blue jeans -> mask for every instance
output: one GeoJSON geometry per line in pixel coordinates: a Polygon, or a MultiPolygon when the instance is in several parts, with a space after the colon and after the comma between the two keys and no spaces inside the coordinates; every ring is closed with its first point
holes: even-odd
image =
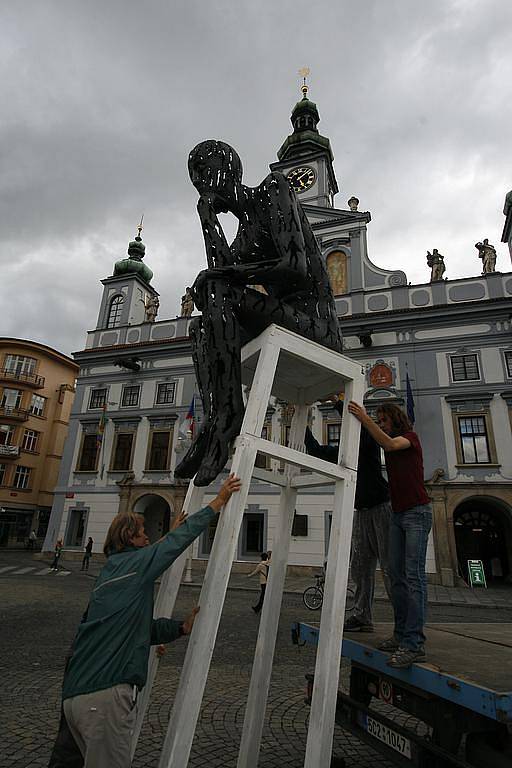
{"type": "Polygon", "coordinates": [[[428,504],[414,507],[400,513],[393,513],[391,517],[390,536],[390,569],[392,600],[395,620],[395,635],[401,647],[417,651],[425,642],[423,627],[426,619],[427,597],[427,584],[425,565],[428,537],[432,524],[432,507],[428,504]]]}

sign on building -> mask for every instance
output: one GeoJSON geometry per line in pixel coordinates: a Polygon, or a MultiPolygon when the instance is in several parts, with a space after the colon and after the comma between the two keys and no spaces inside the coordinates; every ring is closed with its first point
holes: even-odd
{"type": "Polygon", "coordinates": [[[468,570],[470,585],[472,587],[482,587],[486,588],[486,582],[483,564],[481,560],[468,560],[468,570]]]}

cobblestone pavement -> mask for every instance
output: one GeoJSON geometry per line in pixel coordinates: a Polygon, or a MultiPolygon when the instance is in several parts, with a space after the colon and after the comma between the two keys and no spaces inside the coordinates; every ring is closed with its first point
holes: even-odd
{"type": "MultiPolygon", "coordinates": [[[[0,575],[0,651],[2,682],[0,698],[1,725],[0,768],[27,768],[46,766],[59,719],[60,693],[65,653],[72,640],[93,584],[93,578],[75,571],[66,578],[38,577],[26,572],[18,576],[0,575]]],[[[235,768],[259,619],[250,609],[255,592],[234,588],[228,593],[189,765],[194,768],[211,767],[235,768]]],[[[302,766],[307,732],[308,707],[303,703],[305,683],[304,674],[313,669],[315,652],[311,647],[296,648],[290,642],[290,626],[293,621],[314,617],[303,606],[300,593],[288,592],[284,597],[260,760],[266,768],[295,768],[302,766]]],[[[186,648],[185,639],[170,645],[161,663],[148,714],[134,762],[134,768],[156,768],[186,648]]],[[[387,761],[353,736],[335,727],[334,754],[345,758],[347,768],[392,768],[387,761]]],[[[430,611],[430,621],[512,621],[512,609],[432,605],[430,611]]],[[[199,598],[199,587],[184,584],[179,593],[176,615],[182,617],[199,598]]],[[[376,607],[376,620],[391,619],[388,604],[379,602],[376,607]]],[[[0,567],[13,560],[0,557],[0,567]]],[[[29,561],[18,559],[22,571],[29,561]]],[[[342,669],[342,679],[346,685],[346,669],[342,669]]]]}

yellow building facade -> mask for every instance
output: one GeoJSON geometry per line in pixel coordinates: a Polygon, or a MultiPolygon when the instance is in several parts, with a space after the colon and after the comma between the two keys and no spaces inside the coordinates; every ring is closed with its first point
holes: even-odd
{"type": "Polygon", "coordinates": [[[75,391],[75,381],[79,368],[72,359],[49,347],[32,341],[0,337],[0,547],[26,547],[31,532],[35,531],[37,539],[34,546],[41,541],[46,532],[70,417],[70,413],[75,391]]]}

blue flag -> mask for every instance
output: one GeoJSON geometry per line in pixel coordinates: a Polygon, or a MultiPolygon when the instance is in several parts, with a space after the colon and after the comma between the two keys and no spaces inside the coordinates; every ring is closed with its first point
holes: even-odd
{"type": "Polygon", "coordinates": [[[413,425],[415,421],[415,415],[414,408],[415,404],[408,372],[406,374],[406,408],[408,417],[413,425]]]}

